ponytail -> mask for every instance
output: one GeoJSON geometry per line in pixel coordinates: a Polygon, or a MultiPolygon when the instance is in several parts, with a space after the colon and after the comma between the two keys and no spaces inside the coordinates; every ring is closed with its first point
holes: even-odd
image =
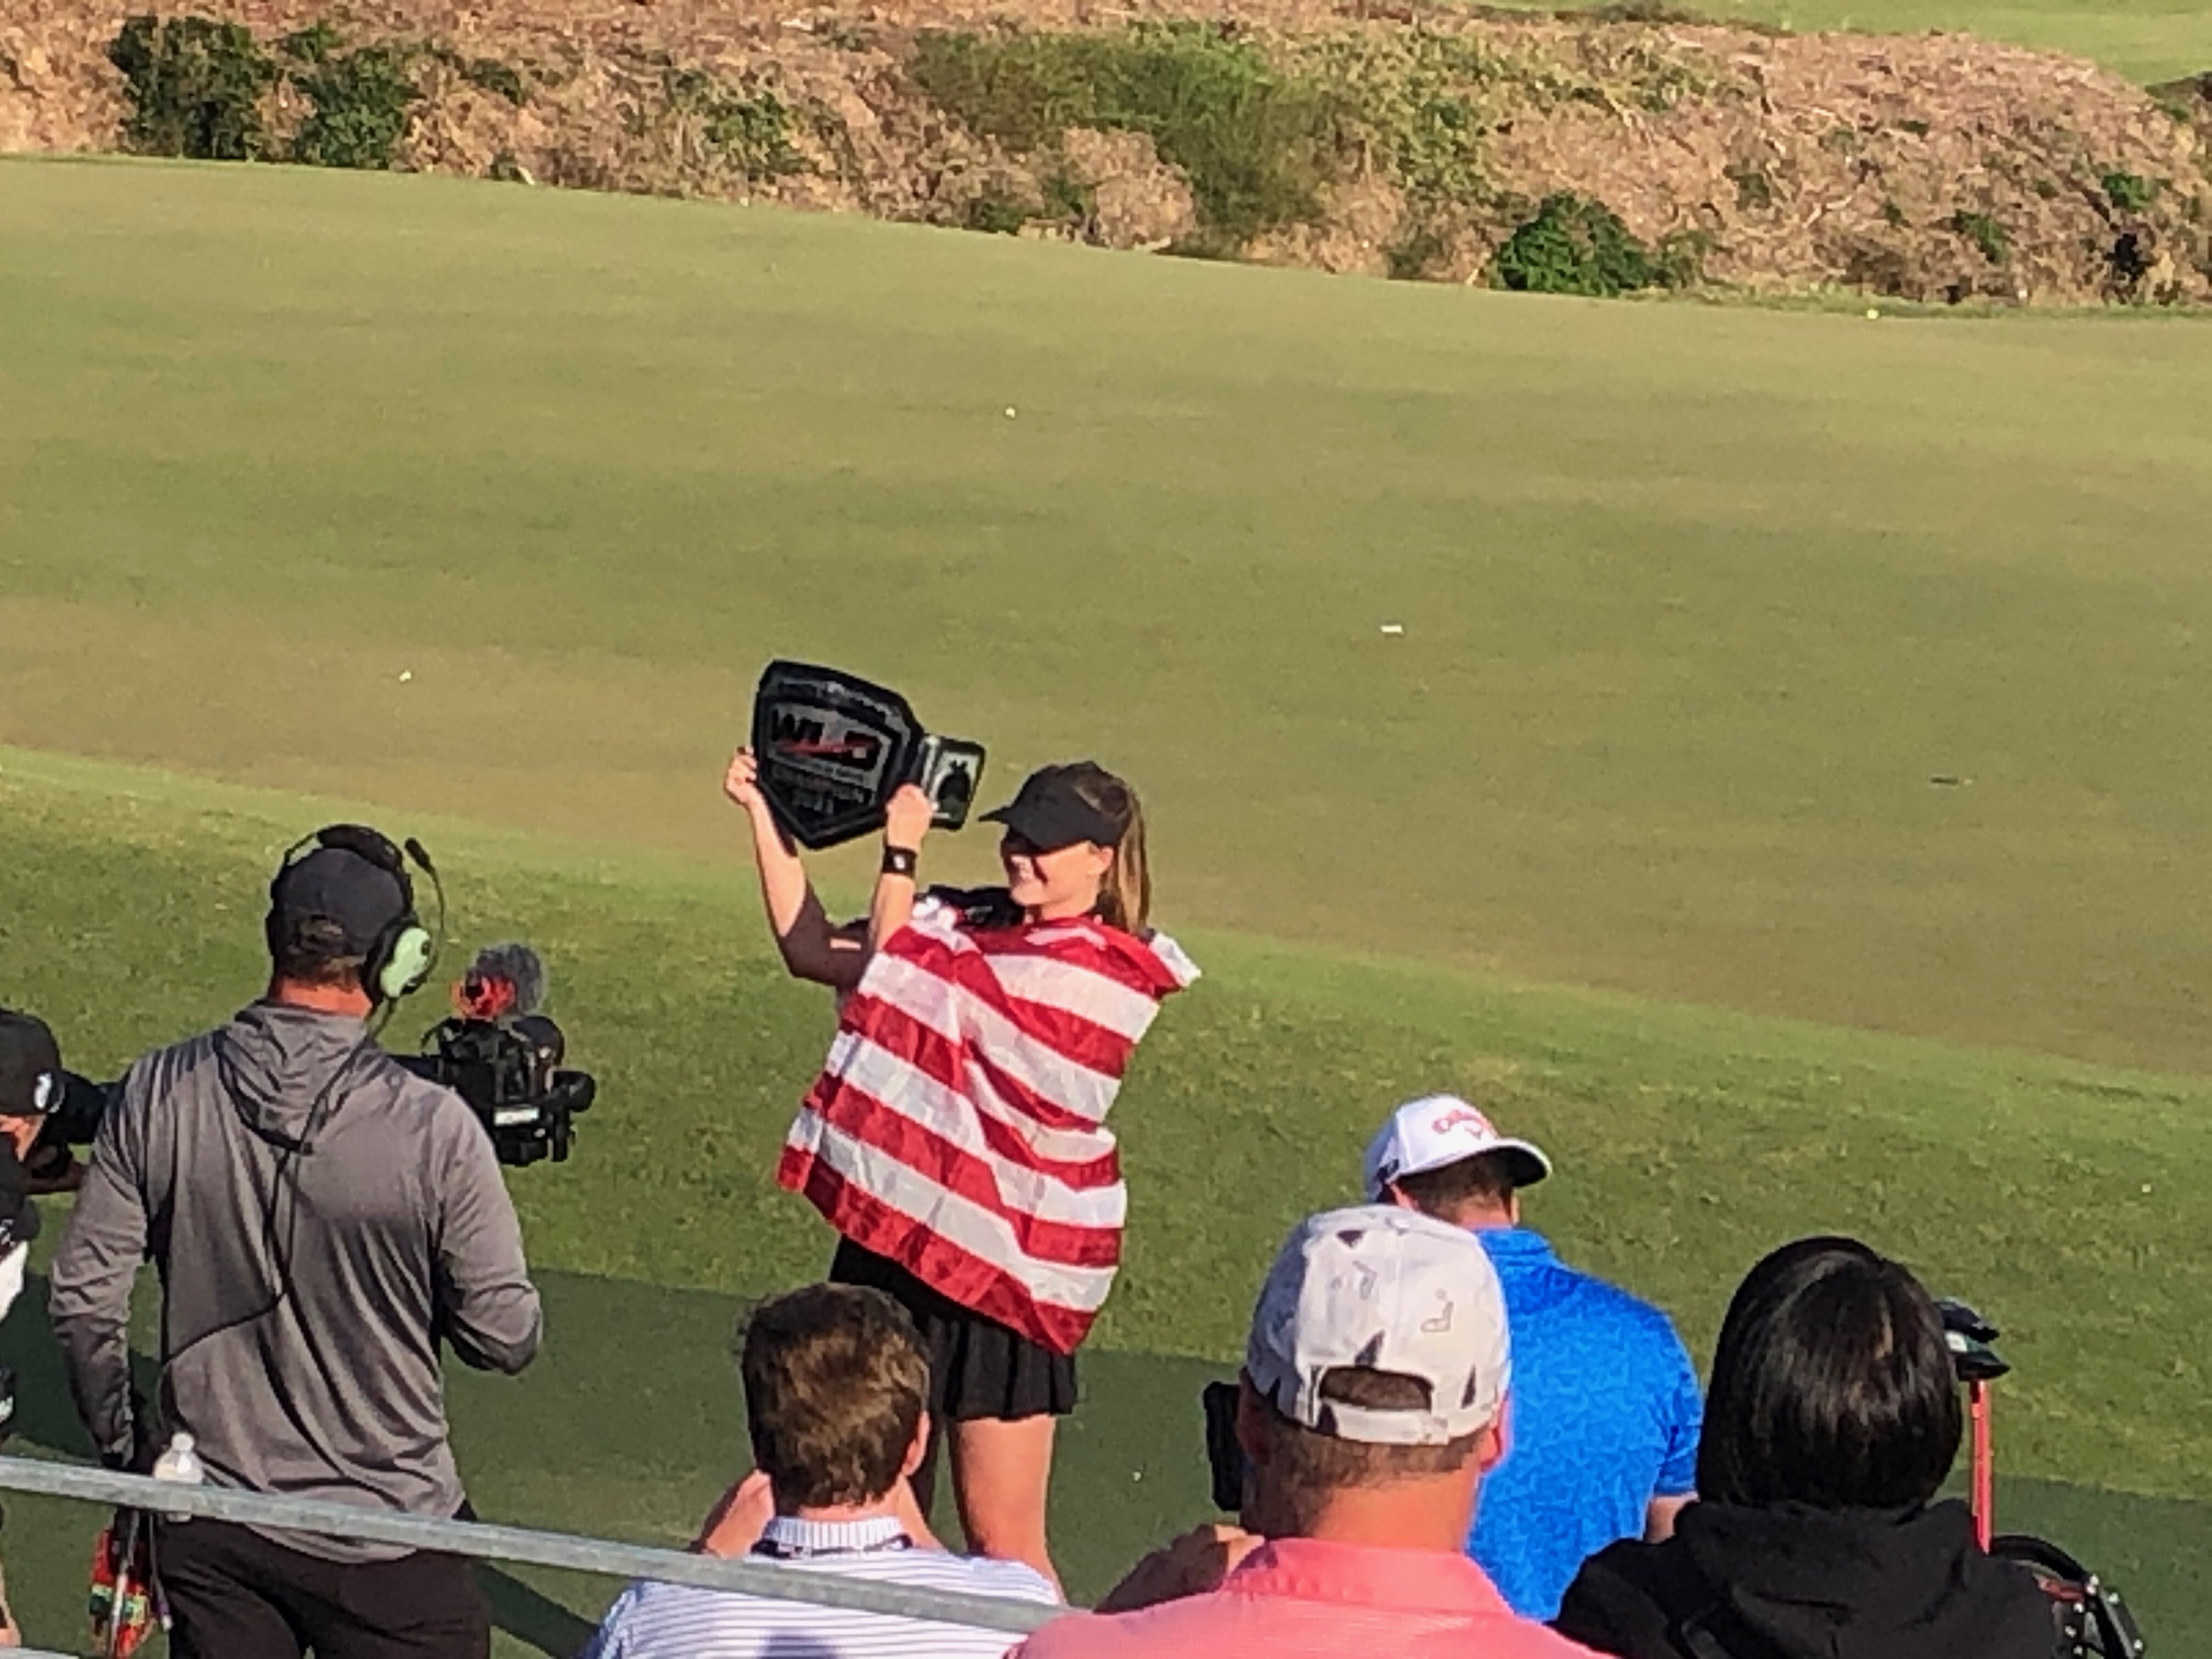
{"type": "Polygon", "coordinates": [[[1059,769],[1077,794],[1108,817],[1120,832],[1113,861],[1102,880],[1097,910],[1099,918],[1111,927],[1142,937],[1147,931],[1152,892],[1143,811],[1137,793],[1124,781],[1093,762],[1078,762],[1059,769]]]}

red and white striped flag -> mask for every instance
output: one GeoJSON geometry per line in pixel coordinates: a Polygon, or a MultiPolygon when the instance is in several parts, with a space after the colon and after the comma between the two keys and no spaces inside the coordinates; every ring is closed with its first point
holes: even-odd
{"type": "Polygon", "coordinates": [[[901,1265],[945,1295],[1062,1354],[1076,1349],[1104,1301],[1119,1261],[1126,1201],[1115,1136],[1103,1126],[1130,1057],[1166,996],[1192,983],[1199,970],[1165,935],[1141,939],[1090,919],[966,931],[951,908],[926,899],[908,924],[881,944],[847,1003],[825,1067],[793,1122],[778,1170],[781,1185],[805,1195],[845,1237],[901,1265]]]}

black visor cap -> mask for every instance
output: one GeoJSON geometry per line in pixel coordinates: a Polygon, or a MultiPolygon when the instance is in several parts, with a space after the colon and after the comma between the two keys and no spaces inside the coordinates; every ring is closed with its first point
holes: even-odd
{"type": "Polygon", "coordinates": [[[59,1108],[64,1085],[60,1052],[51,1029],[34,1015],[0,1010],[0,1115],[16,1116],[42,1115],[59,1108]]]}
{"type": "Polygon", "coordinates": [[[348,952],[365,957],[385,931],[410,909],[410,896],[399,877],[349,850],[321,846],[295,860],[278,876],[272,890],[272,918],[278,936],[289,940],[301,925],[313,920],[334,923],[343,933],[348,952]]]}
{"type": "Polygon", "coordinates": [[[1040,851],[1051,853],[1084,842],[1107,848],[1118,846],[1125,832],[1106,813],[1084,799],[1062,775],[1042,770],[1029,776],[1011,804],[982,815],[987,821],[997,822],[1040,851]]]}

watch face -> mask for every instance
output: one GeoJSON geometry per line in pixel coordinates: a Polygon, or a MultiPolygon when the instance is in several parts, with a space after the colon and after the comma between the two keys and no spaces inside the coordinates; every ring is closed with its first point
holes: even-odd
{"type": "Polygon", "coordinates": [[[753,744],[762,791],[781,826],[800,846],[814,851],[850,841],[882,826],[889,797],[915,772],[924,736],[908,703],[894,691],[830,668],[778,660],[769,666],[760,682],[753,712],[753,744]]]}

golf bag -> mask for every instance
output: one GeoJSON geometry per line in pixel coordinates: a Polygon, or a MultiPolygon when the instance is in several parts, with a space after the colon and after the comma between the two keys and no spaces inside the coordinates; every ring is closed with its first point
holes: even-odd
{"type": "Polygon", "coordinates": [[[1991,1540],[1990,1554],[2026,1566],[2052,1601],[2061,1659],[2140,1659],[2147,1649],[2132,1614],[2118,1593],[2073,1557],[2047,1541],[2022,1534],[2002,1534],[1991,1540]]]}
{"type": "Polygon", "coordinates": [[[2118,1593],[2059,1547],[2027,1534],[1996,1534],[1992,1385],[2012,1370],[1992,1346],[2001,1332],[1968,1304],[1946,1298],[1937,1303],[1960,1382],[1968,1391],[1972,1441],[1971,1503],[1978,1538],[1989,1554],[2025,1566],[2051,1602],[2058,1659],[2142,1659],[2147,1648],[2131,1613],[2118,1593]]]}

